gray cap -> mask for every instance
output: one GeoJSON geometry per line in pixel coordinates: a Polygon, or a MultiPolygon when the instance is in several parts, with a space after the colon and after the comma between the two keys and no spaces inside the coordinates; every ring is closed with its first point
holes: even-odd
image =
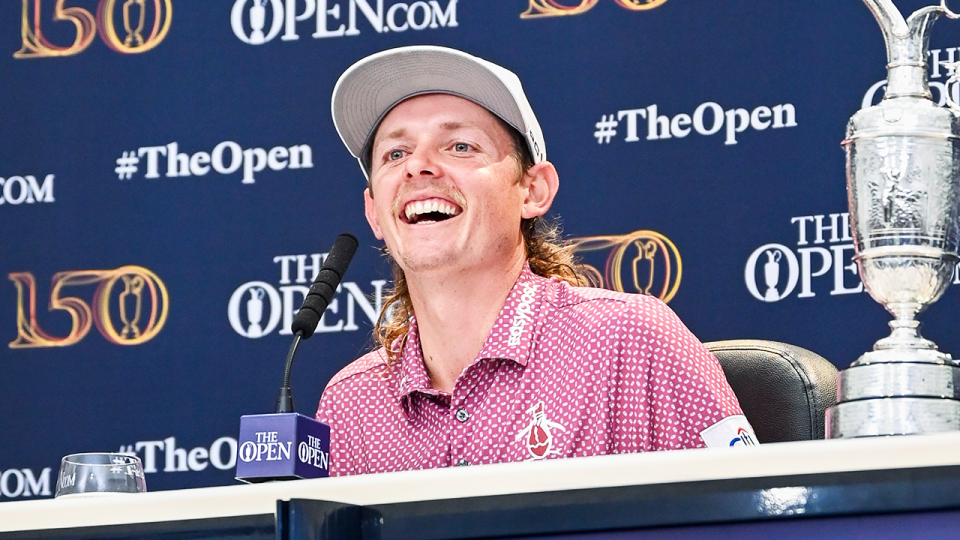
{"type": "Polygon", "coordinates": [[[442,93],[458,96],[476,103],[500,118],[523,135],[535,164],[546,159],[545,144],[540,126],[524,93],[519,78],[512,72],[502,67],[458,50],[435,46],[407,46],[383,51],[361,59],[343,73],[336,84],[332,98],[332,114],[335,127],[350,153],[357,158],[365,175],[369,178],[368,156],[374,133],[382,120],[393,107],[411,97],[423,94],[442,93]]]}

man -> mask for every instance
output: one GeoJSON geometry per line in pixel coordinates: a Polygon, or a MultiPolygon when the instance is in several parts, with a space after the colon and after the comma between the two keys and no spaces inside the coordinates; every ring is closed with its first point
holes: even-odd
{"type": "Polygon", "coordinates": [[[527,460],[734,444],[751,430],[715,359],[663,303],[656,298],[583,287],[568,250],[558,246],[556,232],[542,222],[559,188],[558,174],[547,158],[540,128],[516,76],[508,70],[453,49],[421,46],[390,50],[367,57],[348,69],[336,84],[332,103],[334,122],[347,148],[358,159],[369,184],[364,194],[367,220],[394,263],[395,284],[374,333],[381,347],[350,364],[331,380],[322,396],[316,418],[331,426],[331,475],[340,475],[527,460]]]}

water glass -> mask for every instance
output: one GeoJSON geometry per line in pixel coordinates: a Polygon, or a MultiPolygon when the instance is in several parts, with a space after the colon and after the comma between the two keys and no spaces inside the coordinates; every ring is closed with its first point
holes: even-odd
{"type": "Polygon", "coordinates": [[[61,466],[57,481],[55,497],[85,494],[102,494],[141,493],[146,491],[143,469],[141,459],[134,455],[115,453],[81,453],[66,456],[62,459],[61,466]]]}

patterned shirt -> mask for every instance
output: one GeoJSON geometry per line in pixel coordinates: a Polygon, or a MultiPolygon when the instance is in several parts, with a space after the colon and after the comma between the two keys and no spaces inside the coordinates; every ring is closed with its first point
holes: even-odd
{"type": "MultiPolygon", "coordinates": [[[[567,457],[703,447],[710,438],[703,434],[735,418],[741,432],[750,429],[716,359],[659,298],[575,286],[533,274],[527,265],[519,276],[477,358],[458,376],[451,394],[432,389],[423,361],[416,320],[412,319],[400,360],[389,366],[383,349],[374,350],[348,365],[330,380],[322,396],[316,418],[331,427],[330,475],[343,475],[567,457]]],[[[733,446],[741,438],[726,437],[721,444],[733,446]]]]}

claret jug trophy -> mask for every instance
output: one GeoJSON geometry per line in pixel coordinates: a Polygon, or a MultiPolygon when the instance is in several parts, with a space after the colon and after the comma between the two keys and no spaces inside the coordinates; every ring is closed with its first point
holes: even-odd
{"type": "Polygon", "coordinates": [[[943,0],[940,5],[921,8],[905,20],[891,0],[864,0],[881,26],[886,43],[888,80],[882,103],[860,110],[850,119],[845,140],[847,186],[850,215],[860,276],[869,294],[892,314],[891,334],[878,342],[838,376],[838,403],[826,412],[826,437],[831,438],[894,435],[960,430],[960,368],[951,356],[920,335],[916,316],[941,296],[953,278],[960,239],[960,110],[951,94],[957,82],[956,64],[945,91],[948,108],[933,103],[927,77],[929,30],[940,15],[957,18],[943,0]]]}

